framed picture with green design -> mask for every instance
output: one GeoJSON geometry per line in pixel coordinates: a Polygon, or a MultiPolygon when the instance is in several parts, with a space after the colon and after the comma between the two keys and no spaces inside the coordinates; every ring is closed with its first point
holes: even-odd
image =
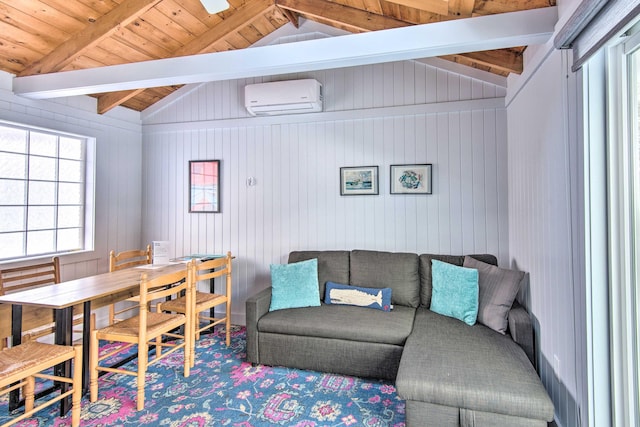
{"type": "Polygon", "coordinates": [[[405,164],[401,165],[390,165],[390,194],[432,194],[432,164],[405,164]]]}

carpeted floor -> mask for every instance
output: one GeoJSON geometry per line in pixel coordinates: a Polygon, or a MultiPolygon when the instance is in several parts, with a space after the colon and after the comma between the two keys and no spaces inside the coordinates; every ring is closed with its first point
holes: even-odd
{"type": "MultiPolygon", "coordinates": [[[[404,427],[404,401],[398,399],[394,385],[382,382],[309,371],[261,366],[253,367],[245,361],[245,327],[233,327],[231,347],[227,348],[222,337],[216,333],[203,338],[197,343],[196,362],[189,378],[182,377],[182,355],[178,354],[150,367],[147,373],[146,402],[144,410],[136,412],[135,395],[135,377],[113,374],[100,378],[99,400],[91,404],[86,397],[82,402],[82,426],[164,426],[171,427],[238,426],[242,427],[283,426],[302,427],[339,426],[404,427]]],[[[19,426],[70,426],[70,416],[59,418],[56,404],[52,409],[45,409],[32,418],[15,425],[19,426]]],[[[0,399],[0,424],[7,421],[7,398],[0,399]]]]}

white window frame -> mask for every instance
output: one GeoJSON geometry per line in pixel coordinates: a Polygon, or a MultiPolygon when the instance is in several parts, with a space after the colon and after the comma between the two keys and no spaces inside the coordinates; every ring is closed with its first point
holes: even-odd
{"type": "Polygon", "coordinates": [[[52,256],[86,252],[94,250],[95,234],[95,187],[96,163],[95,159],[96,151],[96,140],[94,137],[58,130],[3,120],[0,120],[0,125],[22,129],[29,131],[52,134],[61,137],[66,137],[83,139],[85,143],[84,168],[84,196],[83,209],[84,213],[83,230],[83,240],[82,247],[74,250],[66,250],[54,251],[47,253],[29,255],[22,254],[11,257],[0,259],[0,264],[11,263],[42,258],[47,258],[52,256]]]}
{"type": "Polygon", "coordinates": [[[632,92],[630,55],[640,50],[640,29],[631,29],[621,42],[607,48],[607,138],[608,226],[608,244],[610,303],[612,419],[614,426],[640,425],[640,362],[638,320],[640,314],[639,265],[637,258],[640,243],[635,235],[638,231],[638,217],[633,212],[640,207],[638,181],[633,169],[639,166],[634,152],[638,143],[637,121],[638,107],[633,108],[631,103],[638,102],[637,93],[632,92]]]}

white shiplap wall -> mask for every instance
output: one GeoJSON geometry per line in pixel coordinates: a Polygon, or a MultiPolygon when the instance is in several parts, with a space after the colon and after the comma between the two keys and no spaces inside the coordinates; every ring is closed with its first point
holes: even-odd
{"type": "Polygon", "coordinates": [[[529,272],[530,284],[525,293],[525,302],[534,320],[537,341],[538,367],[541,378],[555,405],[557,425],[563,427],[587,425],[585,399],[583,392],[586,383],[584,331],[586,316],[584,310],[583,250],[580,246],[580,235],[584,226],[583,214],[580,210],[580,151],[577,137],[578,85],[576,76],[571,71],[567,51],[554,51],[552,46],[540,52],[551,52],[547,57],[543,58],[535,72],[524,76],[525,82],[520,84],[508,107],[509,149],[509,232],[510,264],[529,272]]]}
{"type": "Polygon", "coordinates": [[[418,62],[411,61],[282,76],[278,80],[313,77],[323,83],[325,91],[325,113],[250,119],[242,106],[244,84],[271,78],[216,82],[184,88],[167,101],[149,109],[143,119],[143,241],[170,240],[176,254],[232,251],[237,257],[234,264],[234,322],[244,323],[244,299],[269,284],[269,264],[286,262],[288,252],[297,249],[365,249],[460,254],[485,251],[496,254],[504,264],[508,258],[506,111],[504,105],[505,88],[418,62]],[[222,159],[222,214],[188,214],[188,161],[199,159],[222,159]],[[434,195],[389,195],[389,165],[405,163],[433,163],[434,195]],[[380,169],[380,195],[340,197],[339,167],[377,165],[380,169]],[[256,178],[257,186],[246,186],[248,177],[256,178]]]}
{"type": "Polygon", "coordinates": [[[96,139],[95,249],[91,251],[61,256],[61,273],[63,281],[108,271],[108,253],[110,249],[121,250],[139,247],[141,240],[141,197],[142,131],[139,113],[124,109],[117,109],[106,115],[96,115],[96,99],[88,97],[80,97],[51,101],[37,101],[19,97],[11,94],[11,76],[0,72],[0,119],[9,121],[92,137],[96,139]]]}

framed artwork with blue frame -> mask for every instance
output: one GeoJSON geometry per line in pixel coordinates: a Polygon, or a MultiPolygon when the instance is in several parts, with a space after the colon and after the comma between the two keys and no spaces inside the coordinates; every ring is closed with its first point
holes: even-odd
{"type": "Polygon", "coordinates": [[[432,194],[432,164],[406,164],[402,165],[390,165],[390,190],[391,194],[432,194]]]}
{"type": "Polygon", "coordinates": [[[195,160],[189,162],[189,213],[220,213],[220,160],[195,160]]]}

